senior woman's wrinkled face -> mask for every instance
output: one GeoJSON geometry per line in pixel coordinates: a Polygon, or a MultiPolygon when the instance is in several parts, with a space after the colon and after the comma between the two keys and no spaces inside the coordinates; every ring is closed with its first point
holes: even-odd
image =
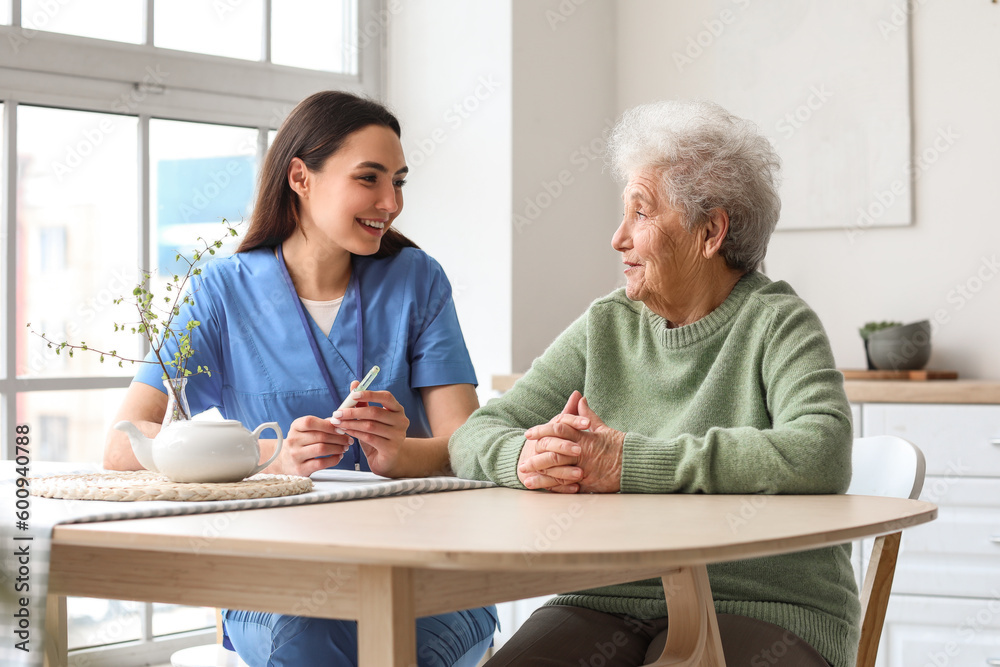
{"type": "Polygon", "coordinates": [[[622,256],[627,280],[626,293],[631,300],[642,301],[654,311],[662,314],[664,309],[656,306],[675,301],[696,282],[698,270],[704,261],[698,234],[689,232],[682,225],[682,213],[671,208],[662,198],[659,174],[654,169],[647,169],[633,175],[623,191],[624,211],[623,220],[613,236],[612,245],[622,256]]]}

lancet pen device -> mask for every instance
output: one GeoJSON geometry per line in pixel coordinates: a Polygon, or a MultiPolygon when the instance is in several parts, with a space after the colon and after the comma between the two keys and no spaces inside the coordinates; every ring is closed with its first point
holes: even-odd
{"type": "Polygon", "coordinates": [[[357,400],[350,396],[355,392],[361,392],[367,389],[376,377],[380,370],[379,366],[374,365],[361,381],[357,388],[354,389],[337,409],[338,411],[353,407],[357,404],[357,400]]]}

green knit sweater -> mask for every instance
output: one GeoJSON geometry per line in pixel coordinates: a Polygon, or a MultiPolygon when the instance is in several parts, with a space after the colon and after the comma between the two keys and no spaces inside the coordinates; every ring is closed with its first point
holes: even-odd
{"type": "MultiPolygon", "coordinates": [[[[754,272],[742,277],[725,302],[701,321],[670,330],[665,320],[619,290],[597,301],[553,343],[509,392],[476,411],[449,441],[450,459],[457,475],[524,489],[515,472],[526,428],[546,422],[561,410],[573,390],[581,390],[596,414],[610,427],[626,433],[620,489],[624,493],[840,494],[849,486],[852,436],[850,410],[825,332],[816,314],[786,285],[754,272]]],[[[860,604],[850,561],[850,544],[805,552],[710,565],[708,569],[717,612],[754,617],[791,630],[819,651],[835,667],[854,665],[859,635],[860,604]]],[[[661,581],[654,579],[561,595],[551,601],[647,619],[667,616],[661,581]]]]}

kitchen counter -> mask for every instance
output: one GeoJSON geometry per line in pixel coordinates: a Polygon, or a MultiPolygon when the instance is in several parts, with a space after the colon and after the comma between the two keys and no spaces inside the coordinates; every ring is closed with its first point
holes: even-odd
{"type": "Polygon", "coordinates": [[[938,403],[961,404],[1000,404],[1000,382],[983,380],[933,380],[921,381],[871,380],[849,380],[844,383],[848,399],[853,403],[938,403]]]}
{"type": "MultiPolygon", "coordinates": [[[[867,380],[847,380],[844,385],[849,400],[853,403],[939,403],[962,404],[1000,404],[1000,381],[974,380],[929,380],[925,381],[867,380]]],[[[493,375],[492,380],[492,389],[502,392],[509,390],[521,374],[493,375]]]]}

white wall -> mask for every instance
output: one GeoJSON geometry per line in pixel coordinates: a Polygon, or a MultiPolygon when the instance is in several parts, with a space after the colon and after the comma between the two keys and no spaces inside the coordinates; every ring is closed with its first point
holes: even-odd
{"type": "Polygon", "coordinates": [[[451,281],[463,331],[479,379],[481,400],[489,395],[491,374],[510,372],[511,326],[511,21],[510,0],[476,3],[459,0],[435,0],[433,11],[413,0],[392,0],[384,20],[387,39],[386,100],[401,120],[404,148],[411,171],[405,192],[405,208],[396,225],[442,264],[451,281]]]}
{"type": "MultiPolygon", "coordinates": [[[[440,0],[431,9],[409,0],[399,0],[400,10],[388,21],[387,95],[404,122],[404,144],[414,173],[407,191],[407,209],[400,224],[445,265],[455,285],[460,315],[481,383],[488,387],[490,374],[522,370],[593,299],[620,285],[619,262],[608,241],[620,217],[619,186],[586,150],[599,147],[605,122],[632,105],[661,98],[724,98],[717,79],[717,50],[710,44],[692,64],[679,72],[672,57],[724,9],[753,11],[748,0],[690,3],[655,0],[507,0],[487,4],[440,0]],[[475,94],[481,76],[500,83],[458,126],[448,109],[475,94]],[[437,147],[420,161],[429,141],[437,147]]],[[[1000,6],[981,0],[912,2],[914,150],[934,157],[915,182],[915,224],[900,228],[857,228],[855,220],[844,220],[845,229],[777,232],[772,240],[766,268],[773,278],[787,280],[817,310],[829,332],[839,367],[864,367],[863,349],[856,329],[868,319],[938,319],[930,368],[953,369],[968,378],[1000,378],[1000,351],[994,343],[1000,324],[1000,266],[999,188],[994,154],[1000,145],[996,108],[1000,107],[1000,6]],[[950,130],[957,138],[934,156],[934,140],[950,130]]]]}
{"type": "Polygon", "coordinates": [[[524,369],[596,297],[617,287],[619,262],[609,243],[620,215],[619,190],[602,167],[603,135],[616,116],[614,3],[537,2],[530,0],[478,3],[441,0],[430,10],[409,0],[388,3],[386,99],[403,122],[403,144],[412,173],[406,188],[406,208],[397,225],[443,264],[453,283],[463,329],[480,381],[482,398],[489,396],[490,375],[524,369]]]}
{"type": "MultiPolygon", "coordinates": [[[[934,332],[930,368],[958,370],[963,378],[1000,378],[1000,351],[996,343],[1000,326],[1000,188],[996,154],[1000,146],[1000,39],[1000,5],[978,0],[896,2],[897,8],[912,6],[914,152],[931,158],[915,183],[915,224],[902,228],[858,228],[855,220],[844,220],[845,229],[777,232],[772,240],[766,264],[770,277],[787,280],[819,313],[830,335],[839,367],[864,368],[864,357],[857,327],[870,319],[911,321],[937,318],[941,323],[934,332]],[[950,130],[955,136],[951,143],[939,138],[935,154],[934,141],[950,130]]],[[[692,63],[678,71],[673,59],[724,7],[738,12],[754,10],[749,2],[669,3],[652,0],[618,2],[618,111],[639,103],[664,98],[717,98],[725,95],[716,82],[718,44],[727,38],[724,30],[692,63]]],[[[893,17],[890,10],[885,17],[890,26],[893,17]]]]}
{"type": "Polygon", "coordinates": [[[615,4],[608,2],[514,0],[513,10],[513,341],[513,370],[521,371],[596,298],[614,289],[621,264],[609,242],[621,216],[620,190],[603,168],[604,136],[616,118],[615,53],[615,4]]]}

